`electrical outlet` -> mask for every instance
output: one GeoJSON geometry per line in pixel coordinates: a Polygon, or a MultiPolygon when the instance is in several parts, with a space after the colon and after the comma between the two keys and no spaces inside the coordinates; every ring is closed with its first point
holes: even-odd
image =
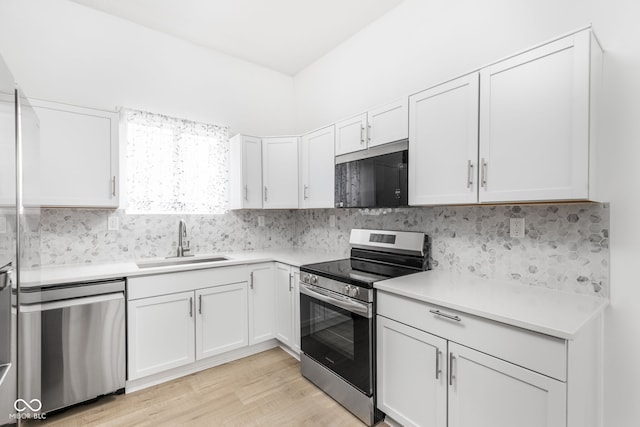
{"type": "Polygon", "coordinates": [[[260,215],[259,217],[258,215],[258,226],[260,227],[264,227],[265,225],[265,220],[264,216],[260,215]]]}
{"type": "Polygon", "coordinates": [[[336,215],[331,214],[329,218],[329,226],[332,227],[336,227],[336,215]]]}
{"type": "Polygon", "coordinates": [[[525,235],[525,218],[510,218],[510,237],[515,238],[523,238],[525,235]]]}
{"type": "Polygon", "coordinates": [[[1,215],[0,220],[0,234],[4,234],[7,233],[7,221],[5,217],[1,215]]]}
{"type": "Polygon", "coordinates": [[[119,217],[114,215],[108,217],[108,221],[107,225],[108,231],[115,231],[119,230],[119,217]]]}

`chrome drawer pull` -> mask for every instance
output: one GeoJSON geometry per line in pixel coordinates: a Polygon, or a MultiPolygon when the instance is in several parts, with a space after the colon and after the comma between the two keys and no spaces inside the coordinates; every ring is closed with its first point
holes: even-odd
{"type": "Polygon", "coordinates": [[[446,318],[460,322],[462,320],[459,316],[455,315],[453,315],[441,312],[439,310],[431,309],[430,308],[429,312],[435,315],[441,316],[446,318]]]}

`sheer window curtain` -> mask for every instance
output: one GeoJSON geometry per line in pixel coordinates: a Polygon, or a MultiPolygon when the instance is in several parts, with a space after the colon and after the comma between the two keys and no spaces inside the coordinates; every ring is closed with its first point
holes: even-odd
{"type": "Polygon", "coordinates": [[[190,121],[142,111],[122,109],[122,129],[126,139],[125,162],[126,184],[126,199],[124,203],[127,213],[140,214],[222,214],[228,211],[229,131],[228,127],[190,121]]]}

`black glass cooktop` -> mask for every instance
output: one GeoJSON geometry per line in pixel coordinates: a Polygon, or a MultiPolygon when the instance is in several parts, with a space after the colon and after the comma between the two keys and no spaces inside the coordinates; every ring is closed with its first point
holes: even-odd
{"type": "Polygon", "coordinates": [[[358,286],[371,288],[374,282],[391,278],[398,277],[418,272],[415,268],[409,268],[401,266],[368,261],[359,259],[350,258],[300,266],[300,270],[309,273],[358,286]]]}

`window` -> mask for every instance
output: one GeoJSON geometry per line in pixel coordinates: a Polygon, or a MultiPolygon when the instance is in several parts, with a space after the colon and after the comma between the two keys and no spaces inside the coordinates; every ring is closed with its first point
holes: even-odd
{"type": "Polygon", "coordinates": [[[127,213],[163,213],[220,214],[226,212],[228,205],[228,176],[229,160],[228,128],[219,126],[183,120],[146,112],[126,110],[124,116],[126,123],[127,146],[126,155],[127,195],[127,213]]]}

